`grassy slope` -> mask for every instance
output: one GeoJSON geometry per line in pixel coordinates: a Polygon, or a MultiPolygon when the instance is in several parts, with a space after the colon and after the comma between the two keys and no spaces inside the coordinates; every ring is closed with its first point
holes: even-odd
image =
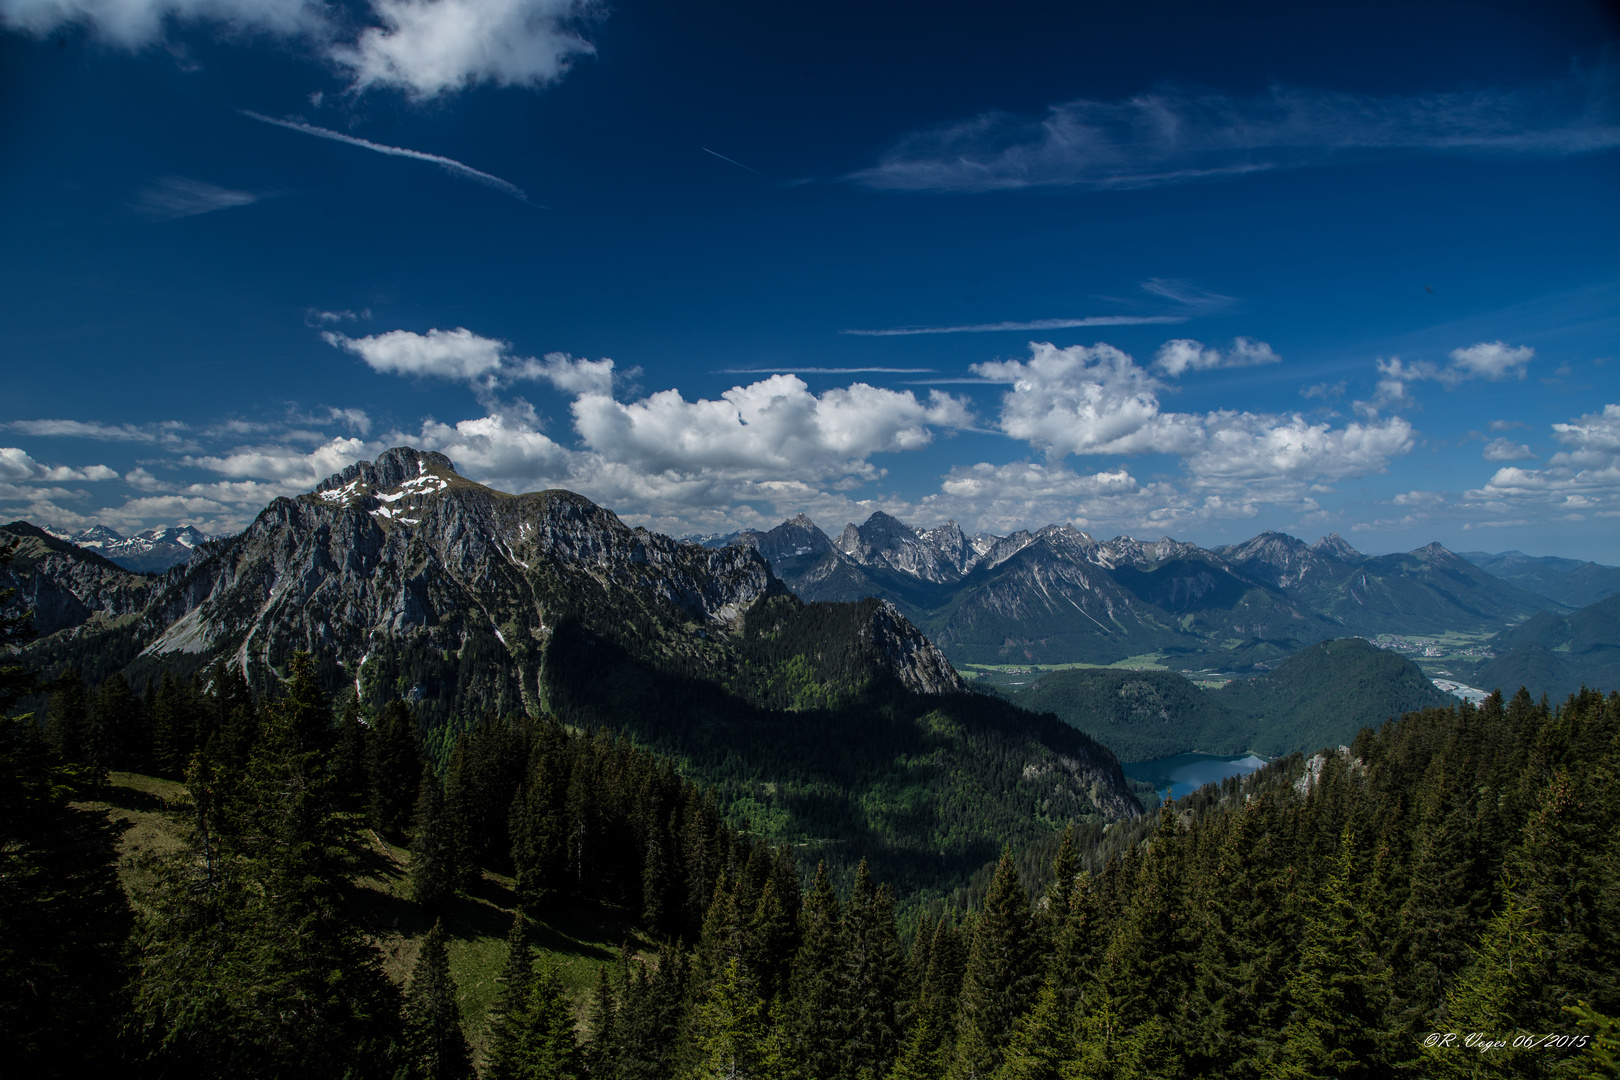
{"type": "MultiPolygon", "coordinates": [[[[485,1042],[485,1018],[498,993],[497,977],[505,962],[505,942],[517,903],[509,879],[487,872],[474,894],[458,898],[446,920],[448,950],[467,1035],[479,1059],[485,1042]]],[[[369,829],[363,833],[353,913],[357,922],[382,955],[385,972],[397,983],[404,985],[432,919],[405,896],[409,852],[383,840],[369,829]]],[[[640,952],[656,946],[637,932],[625,913],[598,905],[563,903],[534,917],[531,929],[537,964],[548,959],[558,967],[581,1012],[587,992],[595,985],[597,965],[613,960],[624,941],[640,952]]],[[[128,892],[144,884],[135,857],[143,852],[174,853],[182,849],[179,831],[164,806],[185,792],[180,783],[133,773],[112,773],[106,800],[85,805],[110,808],[113,819],[130,823],[120,842],[120,874],[128,892]]]]}

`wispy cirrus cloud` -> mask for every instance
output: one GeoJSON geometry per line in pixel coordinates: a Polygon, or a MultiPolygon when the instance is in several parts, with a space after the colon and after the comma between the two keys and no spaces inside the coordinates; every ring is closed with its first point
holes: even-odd
{"type": "Polygon", "coordinates": [[[300,120],[274,118],[249,110],[241,109],[242,114],[255,120],[305,134],[358,147],[382,154],[427,162],[438,166],[452,175],[488,186],[522,202],[530,203],[526,193],[515,184],[445,156],[379,143],[309,124],[300,120]]]}
{"type": "Polygon", "coordinates": [[[974,193],[1042,187],[1140,188],[1321,164],[1356,153],[1397,152],[1564,156],[1620,147],[1620,68],[1607,63],[1538,86],[1384,97],[1278,86],[1265,95],[1243,98],[1207,90],[1171,89],[1142,93],[1121,101],[1076,100],[1053,105],[1039,118],[992,112],[903,136],[877,163],[846,178],[880,190],[974,193]]]}
{"type": "Polygon", "coordinates": [[[235,190],[179,176],[166,176],[141,189],[131,206],[139,215],[158,221],[173,220],[251,204],[263,197],[255,192],[235,190]]]}
{"type": "Polygon", "coordinates": [[[846,329],[839,332],[846,335],[881,337],[963,333],[1045,331],[1050,330],[1106,326],[1176,324],[1187,321],[1187,316],[1161,315],[1148,316],[1119,315],[1115,316],[1093,316],[1074,318],[1059,318],[941,326],[918,326],[877,329],[846,329]]]}
{"type": "Polygon", "coordinates": [[[179,432],[186,430],[186,425],[177,421],[168,421],[150,425],[114,424],[66,419],[11,420],[3,426],[31,436],[81,438],[101,441],[145,443],[176,445],[182,441],[179,432]]]}
{"type": "Polygon", "coordinates": [[[715,374],[772,374],[783,373],[806,374],[858,374],[869,373],[892,374],[925,374],[937,372],[936,368],[905,367],[811,367],[784,365],[775,367],[731,368],[716,370],[715,374]]]}

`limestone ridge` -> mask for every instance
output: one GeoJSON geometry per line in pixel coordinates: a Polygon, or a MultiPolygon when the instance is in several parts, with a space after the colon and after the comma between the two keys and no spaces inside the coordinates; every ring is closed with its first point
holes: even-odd
{"type": "MultiPolygon", "coordinates": [[[[366,663],[376,652],[400,646],[494,657],[499,672],[480,699],[489,707],[544,709],[548,647],[559,626],[607,640],[666,669],[721,671],[729,661],[728,634],[758,599],[787,592],[763,557],[748,547],[708,548],[624,525],[615,514],[576,494],[558,490],[512,496],[465,479],[443,454],[398,447],[329,478],[303,496],[275,499],[240,536],[200,547],[190,562],[157,579],[126,573],[95,555],[39,534],[34,546],[55,545],[46,563],[14,564],[27,598],[44,615],[43,634],[81,624],[96,611],[135,618],[141,655],[157,665],[190,655],[198,662],[226,655],[262,690],[297,648],[328,658],[360,689],[367,685],[366,663]]],[[[860,636],[904,687],[917,693],[942,693],[966,689],[943,655],[891,605],[875,612],[860,636]]]]}

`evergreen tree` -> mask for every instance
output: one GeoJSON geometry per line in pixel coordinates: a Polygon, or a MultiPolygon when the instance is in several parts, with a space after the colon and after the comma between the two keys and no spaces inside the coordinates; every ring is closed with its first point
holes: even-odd
{"type": "Polygon", "coordinates": [[[89,714],[89,696],[77,668],[68,668],[53,683],[47,722],[47,735],[54,750],[65,763],[78,763],[86,761],[89,714]]]}
{"type": "Polygon", "coordinates": [[[118,827],[109,821],[106,811],[72,805],[72,778],[58,765],[31,717],[0,718],[0,939],[0,1032],[4,1032],[4,1070],[9,1076],[72,1077],[92,1075],[121,1056],[120,1042],[129,1003],[131,912],[116,874],[118,827]]]}
{"type": "Polygon", "coordinates": [[[512,1075],[520,1080],[584,1080],[587,1076],[583,1055],[575,1037],[571,1002],[564,990],[556,967],[547,961],[530,984],[523,1011],[519,1018],[515,1057],[518,1066],[512,1075]]]}
{"type": "Polygon", "coordinates": [[[443,912],[455,897],[456,871],[459,862],[446,812],[444,794],[431,766],[425,766],[421,773],[410,851],[409,883],[412,899],[431,911],[443,912]]]}
{"type": "Polygon", "coordinates": [[[956,1042],[948,1075],[953,1080],[976,1080],[990,1076],[999,1068],[1018,1019],[1031,1004],[1039,986],[1039,943],[1026,892],[1020,882],[1011,852],[1004,851],[973,929],[972,940],[963,980],[956,1026],[956,1042]]]}
{"type": "Polygon", "coordinates": [[[436,921],[423,943],[411,975],[405,1013],[407,1030],[416,1071],[426,1080],[466,1080],[473,1076],[470,1050],[462,1031],[455,983],[451,974],[441,921],[436,921]]]}
{"type": "Polygon", "coordinates": [[[1539,983],[1545,976],[1545,936],[1537,925],[1537,912],[1515,897],[1509,882],[1504,907],[1490,922],[1477,948],[1471,950],[1474,962],[1445,998],[1442,1028],[1461,1033],[1486,1033],[1491,1039],[1506,1037],[1508,1045],[1484,1054],[1466,1047],[1424,1046],[1423,1071],[1437,1078],[1469,1078],[1481,1076],[1518,1076],[1535,1072],[1547,1053],[1512,1045],[1514,1037],[1527,1034],[1523,1019],[1531,1012],[1539,983]]]}
{"type": "Polygon", "coordinates": [[[766,1006],[738,958],[731,958],[721,969],[707,995],[697,1006],[692,1028],[700,1057],[691,1075],[692,1080],[747,1080],[777,1076],[782,1066],[781,1050],[767,1019],[766,1006]]]}
{"type": "Polygon", "coordinates": [[[1286,994],[1291,1011],[1282,1035],[1280,1056],[1271,1076],[1293,1080],[1308,1078],[1380,1078],[1389,1074],[1385,1023],[1389,997],[1385,978],[1363,935],[1366,921],[1363,907],[1357,902],[1352,836],[1346,828],[1341,838],[1338,861],[1311,904],[1298,965],[1289,979],[1286,994]]]}
{"type": "Polygon", "coordinates": [[[420,749],[416,723],[406,703],[397,699],[387,703],[380,714],[371,743],[370,776],[370,817],[372,826],[386,836],[397,839],[403,836],[411,821],[424,763],[420,749]]]}
{"type": "Polygon", "coordinates": [[[851,1077],[884,1077],[894,1062],[899,1049],[898,997],[903,971],[903,961],[894,914],[892,894],[887,886],[873,888],[865,859],[858,866],[851,898],[845,913],[843,931],[847,1008],[850,1016],[844,1052],[847,1064],[844,1074],[851,1077]]]}
{"type": "Polygon", "coordinates": [[[498,995],[488,1015],[488,1039],[484,1074],[486,1080],[514,1080],[520,1071],[519,1048],[527,997],[533,977],[532,953],[528,941],[526,918],[521,907],[515,914],[507,939],[507,957],[498,981],[500,988],[498,995]]]}
{"type": "Polygon", "coordinates": [[[794,1075],[815,1080],[837,1076],[847,1063],[842,1050],[847,1033],[844,945],[839,902],[824,864],[820,864],[802,908],[800,945],[792,966],[790,1007],[788,1011],[788,1061],[794,1075]]]}
{"type": "Polygon", "coordinates": [[[401,1044],[398,991],[384,977],[378,953],[365,942],[348,916],[346,891],[351,882],[353,831],[335,803],[330,757],[318,744],[309,712],[322,704],[308,655],[294,654],[286,698],[268,711],[244,776],[216,766],[205,752],[187,780],[196,807],[181,812],[207,828],[191,826],[187,856],[169,863],[146,903],[154,914],[143,935],[139,1008],[166,1068],[205,1075],[330,1077],[391,1072],[401,1044]]]}

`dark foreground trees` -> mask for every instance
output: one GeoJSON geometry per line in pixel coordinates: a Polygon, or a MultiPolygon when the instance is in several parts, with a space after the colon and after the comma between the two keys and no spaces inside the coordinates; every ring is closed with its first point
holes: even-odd
{"type": "MultiPolygon", "coordinates": [[[[1084,1080],[1102,1078],[1473,1076],[1582,1077],[1613,1055],[1620,989],[1620,699],[1585,692],[1556,709],[1520,696],[1412,715],[1308,761],[1290,758],[1110,830],[1092,851],[1064,842],[1045,872],[1009,851],[987,875],[976,912],[897,910],[893,895],[861,866],[841,884],[823,869],[803,884],[793,855],[726,821],[714,797],[623,737],[533,720],[491,721],[460,737],[440,774],[420,768],[409,710],[395,710],[389,754],[376,753],[382,728],[333,718],[306,658],[294,658],[277,699],[255,704],[223,670],[194,689],[202,738],[187,761],[183,852],[144,864],[134,918],[113,876],[116,834],[104,816],[71,801],[95,771],[72,770],[32,723],[10,722],[1,740],[0,1021],[20,1060],[69,1076],[82,1060],[126,1060],[167,1076],[468,1076],[475,1044],[481,1076],[590,1080],[1084,1080]],[[569,988],[522,916],[514,923],[491,1017],[463,1022],[449,960],[458,899],[484,868],[514,875],[521,898],[543,919],[560,904],[605,904],[639,922],[646,946],[600,966],[591,989],[569,988]],[[410,834],[413,894],[447,918],[425,937],[403,990],[384,976],[378,951],[359,934],[349,905],[358,846],[385,801],[399,840],[410,834]],[[1510,1042],[1494,1056],[1425,1043],[1429,1032],[1484,1033],[1510,1042]],[[415,764],[408,798],[378,799],[379,776],[415,764]],[[1594,1048],[1511,1046],[1548,1033],[1587,1038],[1594,1048]]],[[[62,748],[102,692],[66,686],[53,735],[62,748]]]]}

